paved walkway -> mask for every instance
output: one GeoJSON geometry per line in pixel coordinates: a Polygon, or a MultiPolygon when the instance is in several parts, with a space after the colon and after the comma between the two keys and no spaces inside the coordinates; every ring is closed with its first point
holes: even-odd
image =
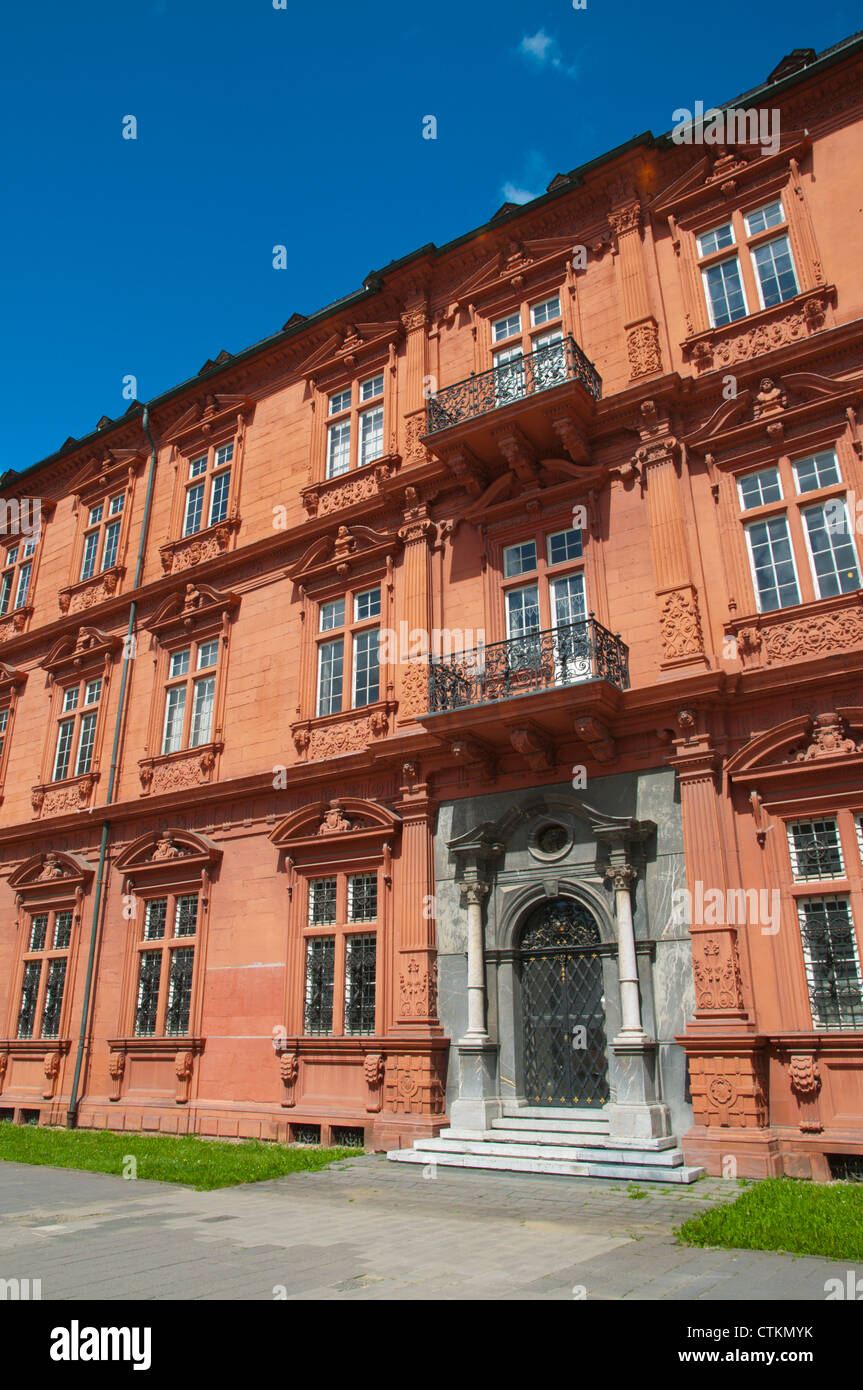
{"type": "Polygon", "coordinates": [[[381,1156],[358,1156],[325,1170],[211,1192],[68,1170],[0,1162],[0,1278],[41,1278],[43,1299],[518,1299],[825,1300],[824,1282],[856,1267],[823,1259],[756,1252],[708,1251],[675,1245],[671,1230],[690,1214],[735,1197],[740,1188],[730,1181],[708,1178],[683,1189],[610,1181],[457,1171],[438,1167],[433,1178],[418,1167],[389,1163],[381,1156]]]}

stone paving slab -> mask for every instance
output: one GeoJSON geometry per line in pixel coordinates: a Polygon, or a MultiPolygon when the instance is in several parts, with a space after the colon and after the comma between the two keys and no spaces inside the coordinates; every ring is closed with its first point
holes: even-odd
{"type": "Polygon", "coordinates": [[[772,1298],[823,1301],[825,1280],[863,1269],[843,1262],[754,1251],[703,1250],[676,1245],[672,1229],[697,1211],[734,1199],[741,1189],[732,1181],[709,1178],[683,1190],[621,1181],[437,1169],[433,1179],[410,1165],[388,1164],[382,1156],[358,1156],[322,1170],[212,1192],[72,1170],[0,1162],[0,1278],[41,1278],[43,1299],[264,1300],[455,1300],[574,1299],[584,1290],[587,1300],[756,1301],[772,1298]]]}

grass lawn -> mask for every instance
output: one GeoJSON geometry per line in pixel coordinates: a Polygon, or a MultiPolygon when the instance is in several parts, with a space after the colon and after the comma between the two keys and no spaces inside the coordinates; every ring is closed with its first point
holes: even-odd
{"type": "Polygon", "coordinates": [[[361,1150],[341,1148],[291,1147],[251,1140],[234,1143],[204,1140],[194,1136],[149,1135],[140,1133],[57,1129],[0,1122],[0,1160],[134,1176],[139,1179],[172,1182],[204,1190],[279,1177],[294,1172],[322,1169],[334,1161],[356,1155],[361,1150]]]}
{"type": "Polygon", "coordinates": [[[674,1232],[682,1243],[696,1246],[770,1250],[848,1260],[863,1260],[863,1184],[839,1183],[824,1185],[785,1177],[757,1181],[730,1204],[721,1204],[686,1222],[674,1232]]]}

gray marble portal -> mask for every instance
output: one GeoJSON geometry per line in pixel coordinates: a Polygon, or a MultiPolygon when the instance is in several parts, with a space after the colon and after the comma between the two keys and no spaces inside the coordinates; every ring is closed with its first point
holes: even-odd
{"type": "Polygon", "coordinates": [[[440,805],[435,850],[439,1011],[444,1030],[453,1040],[447,1084],[447,1108],[454,1124],[479,1129],[506,1104],[523,1104],[518,942],[526,916],[545,897],[572,897],[584,903],[596,919],[604,945],[603,968],[612,1129],[625,1138],[631,1123],[630,1142],[666,1128],[679,1135],[692,1125],[684,1056],[673,1037],[682,1031],[694,1007],[690,944],[686,925],[674,923],[672,891],[685,883],[681,817],[673,769],[655,769],[594,779],[583,798],[565,783],[528,793],[492,793],[440,805]],[[631,890],[637,998],[642,1033],[627,1031],[621,1012],[615,888],[607,876],[615,861],[631,863],[637,871],[631,890]],[[468,905],[465,881],[487,882],[488,892],[470,895],[473,903],[482,898],[485,1007],[477,1033],[477,998],[474,986],[473,1028],[468,1015],[468,905]],[[655,823],[646,839],[623,848],[624,832],[603,835],[601,826],[616,823],[655,823]],[[563,827],[567,842],[549,853],[542,831],[552,825],[563,827]]]}

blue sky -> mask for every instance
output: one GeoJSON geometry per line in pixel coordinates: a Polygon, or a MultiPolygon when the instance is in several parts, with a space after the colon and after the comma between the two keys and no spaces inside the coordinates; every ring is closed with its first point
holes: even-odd
{"type": "Polygon", "coordinates": [[[123,379],[134,374],[142,401],[189,377],[223,348],[236,352],[279,328],[294,310],[308,313],[359,286],[368,272],[430,241],[443,243],[486,220],[506,198],[523,202],[554,177],[645,130],[669,130],[675,107],[724,101],[760,82],[793,47],[825,48],[859,28],[857,5],[837,0],[816,7],[801,0],[725,0],[721,8],[593,0],[577,12],[570,1],[517,3],[512,0],[300,4],[274,9],[272,0],[91,0],[80,5],[44,0],[36,7],[19,2],[0,17],[3,214],[0,220],[0,293],[2,297],[0,470],[25,467],[126,409],[123,379]],[[288,269],[274,270],[272,247],[288,247],[288,269]],[[137,140],[122,139],[123,117],[137,118],[137,140]],[[437,140],[421,138],[426,115],[437,117],[437,140]]]}

